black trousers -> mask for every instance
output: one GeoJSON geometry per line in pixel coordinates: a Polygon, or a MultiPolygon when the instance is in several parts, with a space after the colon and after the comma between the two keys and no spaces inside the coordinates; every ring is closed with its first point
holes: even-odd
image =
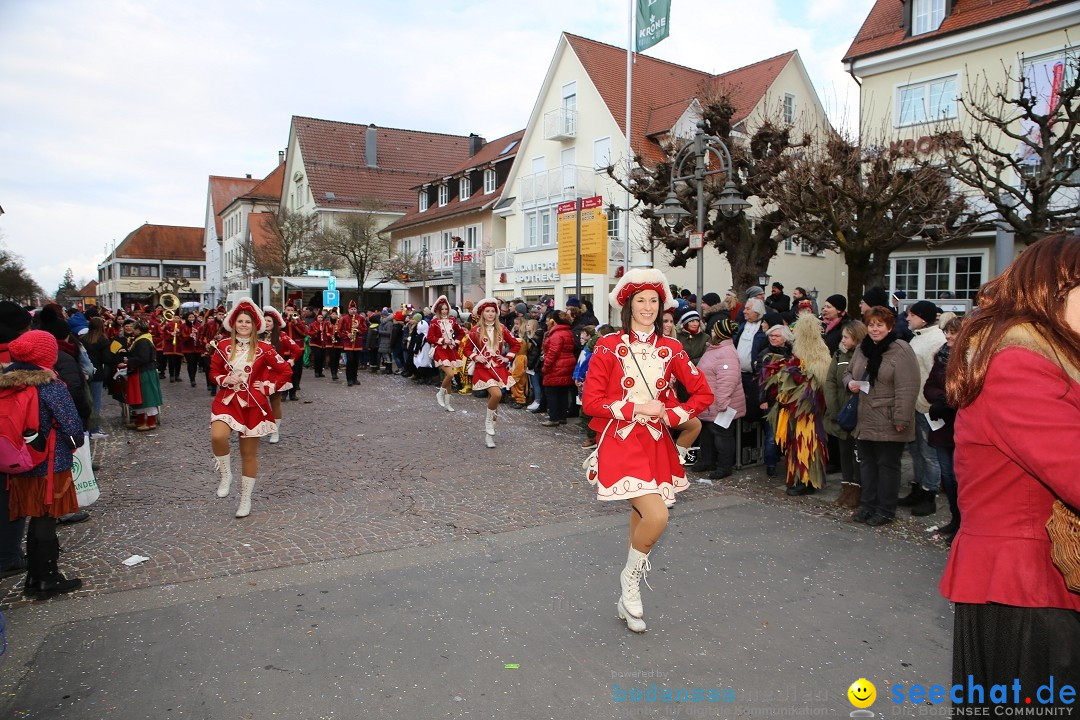
{"type": "Polygon", "coordinates": [[[170,379],[179,379],[181,374],[181,365],[183,357],[182,355],[169,354],[165,356],[166,360],[170,379]]]}
{"type": "Polygon", "coordinates": [[[56,532],[56,519],[49,517],[33,517],[28,520],[26,547],[27,551],[28,575],[32,580],[50,579],[57,571],[57,562],[59,555],[59,544],[56,532]]]}
{"type": "Polygon", "coordinates": [[[359,363],[364,350],[345,350],[346,362],[346,370],[345,368],[347,382],[352,383],[357,383],[359,363]]]}
{"type": "Polygon", "coordinates": [[[289,392],[291,398],[295,398],[297,390],[299,390],[304,369],[302,357],[297,357],[293,366],[292,381],[293,388],[289,392]]]}
{"type": "Polygon", "coordinates": [[[22,542],[25,532],[26,518],[19,518],[14,521],[9,521],[9,498],[8,481],[6,475],[0,475],[0,570],[20,562],[23,555],[22,542]]]}
{"type": "Polygon", "coordinates": [[[895,517],[901,479],[901,459],[906,443],[898,442],[858,440],[857,445],[860,465],[861,485],[860,507],[864,509],[887,518],[895,517]]]}
{"type": "MultiPolygon", "coordinates": [[[[733,420],[729,426],[725,428],[711,421],[703,421],[703,432],[712,442],[716,457],[715,468],[721,471],[727,471],[733,469],[736,453],[735,430],[737,421],[733,420]]],[[[704,446],[703,441],[698,444],[704,446]]]]}
{"type": "Polygon", "coordinates": [[[333,379],[337,380],[338,374],[342,349],[338,348],[330,348],[326,350],[328,358],[328,365],[333,379]]]}
{"type": "Polygon", "coordinates": [[[565,386],[546,386],[544,390],[547,401],[547,405],[548,417],[550,421],[566,421],[569,403],[569,389],[565,386]]]}
{"type": "Polygon", "coordinates": [[[842,474],[842,482],[852,484],[861,485],[859,464],[856,457],[856,446],[857,442],[854,438],[842,439],[837,438],[839,460],[842,474]]]}
{"type": "Polygon", "coordinates": [[[184,360],[187,366],[188,377],[190,382],[194,385],[199,368],[200,362],[200,353],[184,353],[184,360]]]}
{"type": "Polygon", "coordinates": [[[316,377],[322,377],[326,359],[326,351],[321,347],[311,346],[311,357],[316,377]]]}

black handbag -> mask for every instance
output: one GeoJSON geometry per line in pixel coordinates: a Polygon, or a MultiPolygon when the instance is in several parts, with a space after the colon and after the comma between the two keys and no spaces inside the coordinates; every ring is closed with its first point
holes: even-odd
{"type": "Polygon", "coordinates": [[[852,432],[856,428],[858,420],[858,413],[859,393],[853,393],[837,414],[836,419],[837,425],[843,430],[847,432],[852,432]]]}

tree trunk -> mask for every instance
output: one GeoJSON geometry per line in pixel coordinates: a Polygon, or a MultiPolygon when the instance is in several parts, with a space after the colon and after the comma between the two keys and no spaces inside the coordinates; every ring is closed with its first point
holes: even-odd
{"type": "Polygon", "coordinates": [[[848,302],[848,312],[858,318],[857,308],[868,285],[869,279],[869,261],[864,253],[845,253],[845,260],[848,272],[848,281],[846,293],[848,302]]]}

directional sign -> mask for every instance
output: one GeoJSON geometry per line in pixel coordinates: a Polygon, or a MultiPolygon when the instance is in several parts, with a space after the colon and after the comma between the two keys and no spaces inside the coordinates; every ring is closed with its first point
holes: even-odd
{"type": "Polygon", "coordinates": [[[331,292],[336,292],[336,277],[332,275],[327,278],[327,290],[331,292]]]}
{"type": "Polygon", "coordinates": [[[323,292],[323,307],[340,307],[340,300],[338,291],[334,290],[327,290],[323,292]]]}

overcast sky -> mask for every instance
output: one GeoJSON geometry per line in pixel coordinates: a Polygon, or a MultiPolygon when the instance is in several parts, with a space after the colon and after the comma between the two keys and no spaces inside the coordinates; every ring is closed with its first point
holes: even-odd
{"type": "MultiPolygon", "coordinates": [[[[505,0],[396,0],[306,1],[0,0],[0,208],[0,242],[23,257],[26,267],[47,292],[54,292],[68,266],[78,280],[96,279],[96,266],[112,247],[142,223],[203,226],[208,175],[266,176],[286,143],[291,115],[454,134],[477,133],[491,140],[525,126],[562,30],[625,48],[630,0],[548,0],[540,4],[505,0]]],[[[857,86],[842,70],[841,59],[874,0],[672,0],[671,35],[647,54],[716,74],[797,48],[834,123],[857,115],[857,86]]]]}

